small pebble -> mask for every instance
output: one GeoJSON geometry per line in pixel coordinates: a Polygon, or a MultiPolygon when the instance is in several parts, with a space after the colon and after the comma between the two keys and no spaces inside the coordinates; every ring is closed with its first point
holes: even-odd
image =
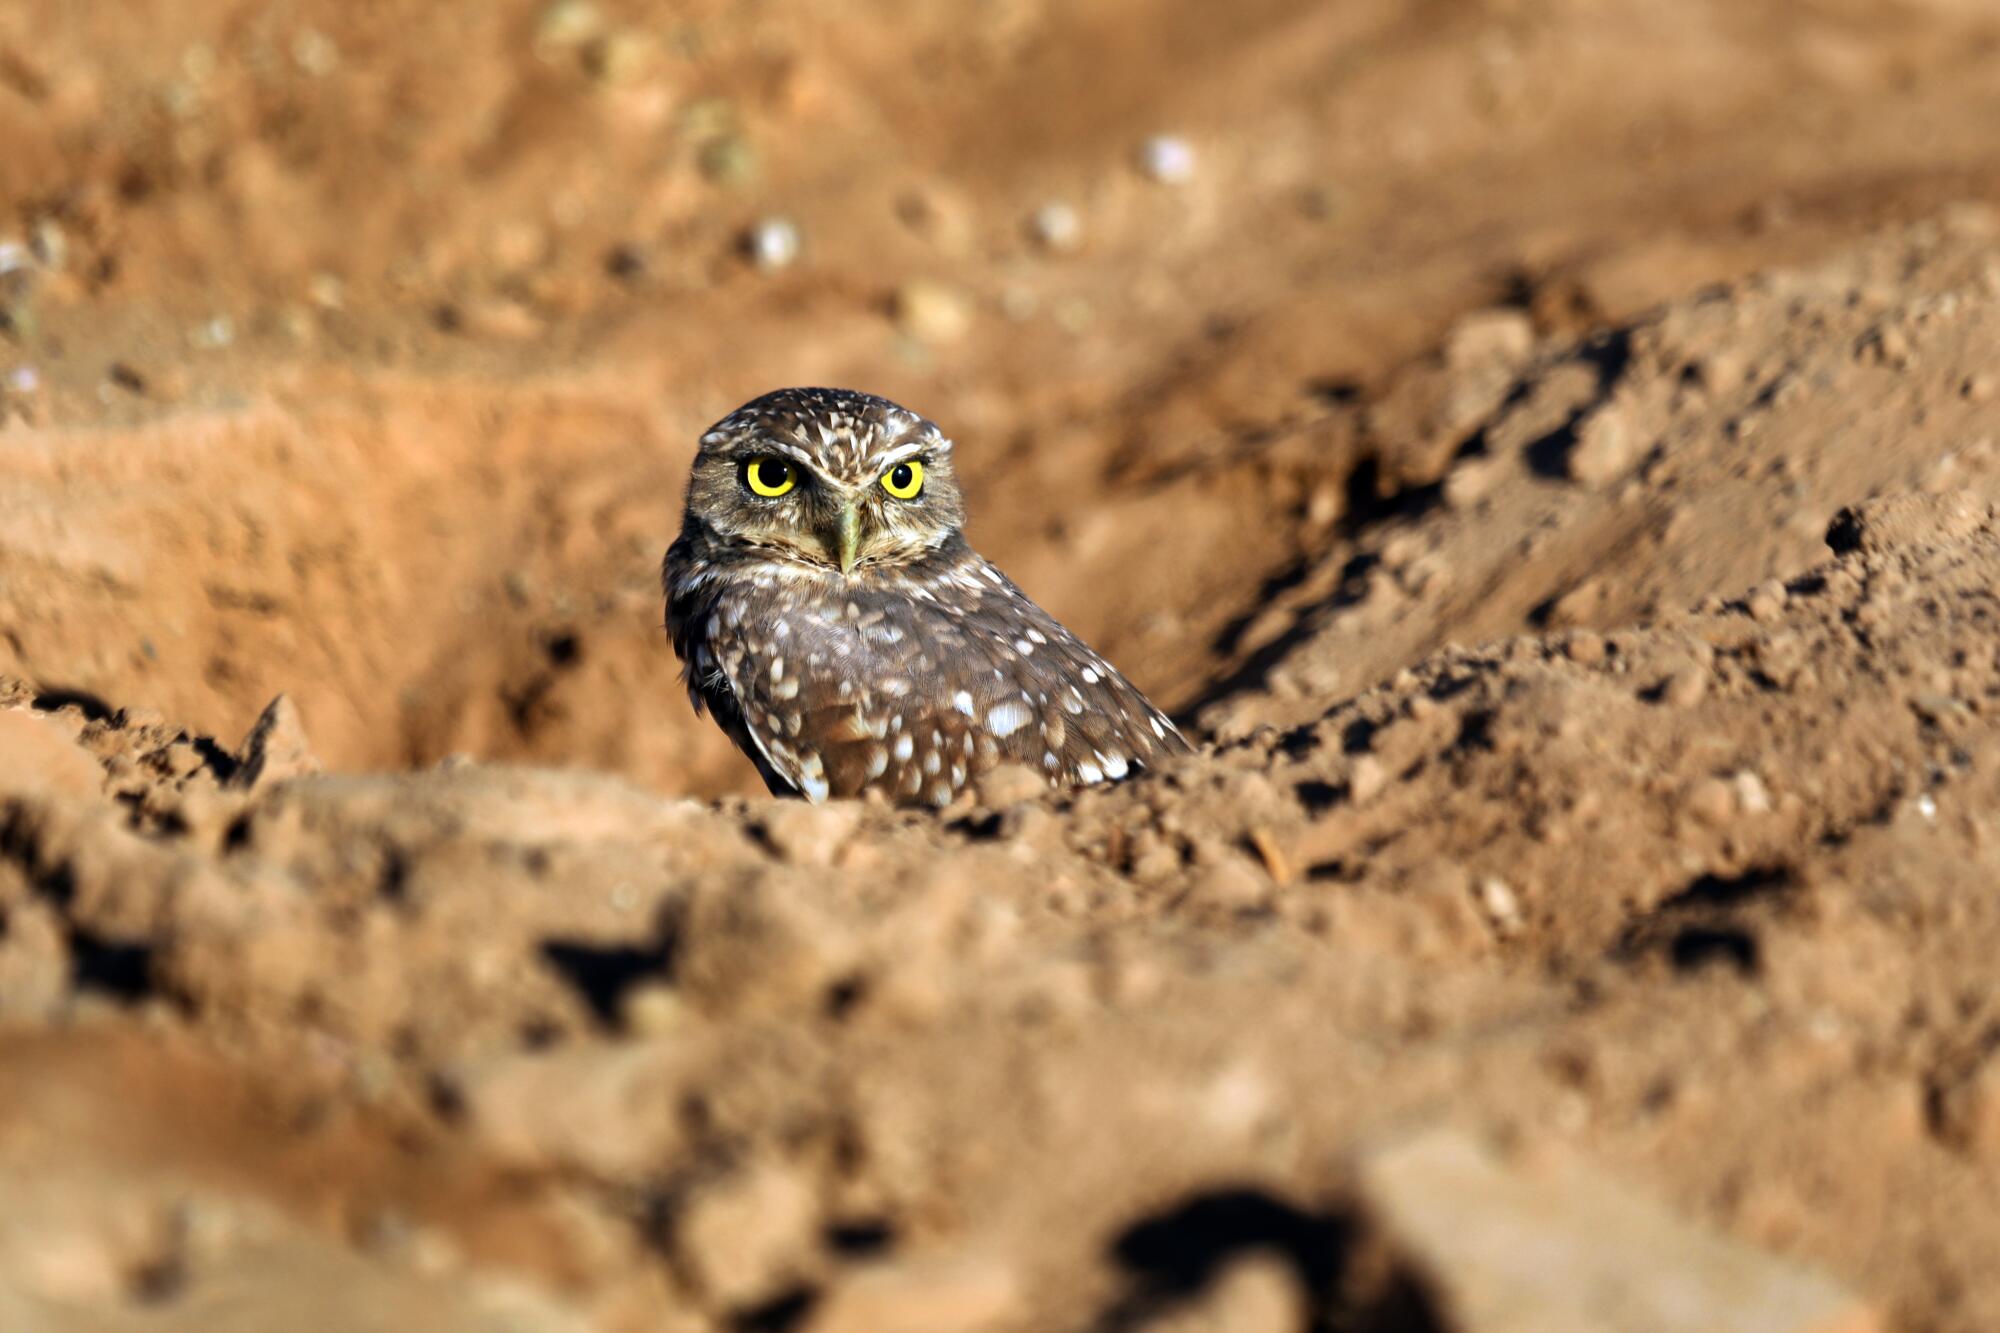
{"type": "Polygon", "coordinates": [[[735,186],[747,183],[757,175],[757,157],[754,147],[747,139],[735,134],[727,134],[707,141],[698,152],[698,166],[704,178],[715,184],[735,186]]]}
{"type": "Polygon", "coordinates": [[[1497,461],[1489,459],[1469,459],[1456,465],[1447,475],[1443,484],[1443,493],[1446,504],[1454,510],[1462,510],[1472,507],[1489,494],[1495,482],[1499,479],[1500,467],[1497,461]]]}
{"type": "Polygon", "coordinates": [[[1746,814],[1767,814],[1773,806],[1768,790],[1758,775],[1746,770],[1735,775],[1733,783],[1739,808],[1746,814]]]}
{"type": "Polygon", "coordinates": [[[787,268],[798,260],[802,246],[802,237],[795,224],[783,217],[769,217],[754,224],[746,234],[743,243],[744,249],[754,266],[766,273],[787,268]]]}
{"type": "Polygon", "coordinates": [[[1746,608],[1753,619],[1761,623],[1772,621],[1783,611],[1787,598],[1787,593],[1782,583],[1772,580],[1758,586],[1746,600],[1746,608]]]}
{"type": "Polygon", "coordinates": [[[1634,430],[1623,414],[1615,405],[1608,405],[1594,412],[1583,424],[1567,460],[1567,470],[1571,479],[1587,487],[1601,487],[1620,476],[1635,462],[1639,443],[1634,430]]]}
{"type": "Polygon", "coordinates": [[[956,342],[966,335],[972,323],[971,302],[960,289],[942,282],[925,279],[913,279],[901,285],[894,294],[892,304],[895,321],[902,332],[922,343],[933,344],[956,342]]]}
{"type": "Polygon", "coordinates": [[[1049,785],[1038,772],[1024,765],[1008,763],[999,765],[976,778],[976,789],[980,805],[990,809],[1002,809],[1035,799],[1048,793],[1049,785]]]}
{"type": "Polygon", "coordinates": [[[1688,811],[1706,823],[1719,826],[1729,822],[1737,811],[1736,792],[1732,784],[1720,778],[1711,777],[1700,780],[1689,789],[1684,802],[1688,811]]]}
{"type": "Polygon", "coordinates": [[[1579,630],[1569,636],[1564,644],[1565,653],[1569,660],[1579,665],[1590,666],[1600,664],[1606,656],[1606,643],[1601,635],[1589,630],[1579,630]]]}
{"type": "Polygon", "coordinates": [[[1661,697],[1671,706],[1678,708],[1690,708],[1699,704],[1705,696],[1708,688],[1708,672],[1698,666],[1690,665],[1676,670],[1667,680],[1661,697]]]}
{"type": "Polygon", "coordinates": [[[1140,146],[1138,153],[1139,170],[1149,179],[1159,184],[1178,185],[1187,183],[1194,175],[1195,159],[1192,147],[1186,140],[1174,135],[1157,135],[1148,138],[1140,146]]]}
{"type": "Polygon", "coordinates": [[[1498,932],[1503,935],[1510,935],[1519,930],[1521,923],[1521,912],[1518,896],[1506,881],[1496,876],[1486,876],[1479,881],[1477,888],[1481,906],[1498,932]]]}
{"type": "Polygon", "coordinates": [[[295,62],[301,70],[313,77],[323,77],[335,71],[340,63],[340,53],[336,44],[324,34],[308,27],[297,33],[293,40],[291,53],[295,62]]]}
{"type": "Polygon", "coordinates": [[[536,55],[546,61],[595,38],[604,28],[603,14],[591,0],[559,0],[544,11],[537,25],[533,42],[536,55]]]}
{"type": "Polygon", "coordinates": [[[1350,773],[1349,786],[1350,799],[1357,805],[1365,804],[1380,794],[1387,784],[1387,773],[1378,759],[1368,755],[1364,755],[1355,760],[1350,773]]]}
{"type": "Polygon", "coordinates": [[[191,339],[197,347],[213,349],[229,346],[235,340],[235,328],[232,320],[227,315],[219,315],[194,328],[191,339]]]}
{"type": "Polygon", "coordinates": [[[1081,217],[1075,208],[1063,201],[1050,201],[1037,208],[1028,219],[1027,230],[1031,239],[1045,250],[1056,253],[1070,253],[1079,247],[1082,236],[1081,217]]]}
{"type": "Polygon", "coordinates": [[[323,271],[312,275],[308,282],[307,290],[308,298],[315,306],[329,310],[340,309],[344,302],[344,284],[339,276],[323,271]]]}

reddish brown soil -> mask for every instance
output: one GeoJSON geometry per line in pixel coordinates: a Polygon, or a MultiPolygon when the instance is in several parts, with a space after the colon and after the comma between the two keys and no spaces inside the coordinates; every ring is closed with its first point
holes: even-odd
{"type": "Polygon", "coordinates": [[[1899,1330],[2000,1327],[2000,1002],[1995,1001],[2000,579],[2000,18],[1950,0],[989,4],[180,4],[139,12],[29,0],[0,13],[0,237],[30,259],[0,283],[0,1319],[30,1329],[349,1328],[1195,1328],[1203,1280],[1251,1249],[1286,1261],[1211,1284],[1214,1327],[1455,1327],[1428,1277],[1377,1232],[1355,1165],[1380,1141],[1441,1123],[1522,1150],[1557,1142],[1715,1233],[1832,1275],[1899,1330]],[[680,693],[655,583],[695,433],[745,397],[786,382],[883,391],[937,418],[958,438],[977,544],[1205,738],[1201,754],[1113,789],[933,816],[776,802],[680,693]],[[744,228],[772,214],[801,228],[800,262],[762,273],[739,250],[744,228]],[[1187,137],[1194,178],[1155,184],[1133,156],[1158,131],[1187,137]],[[1036,243],[1026,220],[1050,199],[1078,210],[1075,248],[1036,243]],[[238,743],[277,693],[296,704],[259,743],[238,743]]]}

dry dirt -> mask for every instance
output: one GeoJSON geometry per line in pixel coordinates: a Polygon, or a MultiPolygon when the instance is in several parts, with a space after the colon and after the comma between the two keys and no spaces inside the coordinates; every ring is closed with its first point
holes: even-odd
{"type": "Polygon", "coordinates": [[[1671,1275],[1713,1250],[1835,1285],[1843,1328],[2000,1328],[2000,898],[2000,139],[2000,16],[1968,0],[913,3],[186,3],[139,8],[22,0],[0,10],[0,1123],[0,1328],[68,1333],[157,1329],[905,1330],[1488,1329],[1463,1256],[1406,1233],[1392,1145],[1451,1131],[1532,1183],[1555,1154],[1695,1228],[1624,1263],[1671,1275]],[[867,387],[937,417],[958,440],[977,544],[1205,739],[1201,753],[1112,789],[1021,801],[998,787],[945,816],[776,802],[679,692],[655,582],[696,432],[739,401],[784,382],[867,387]],[[1148,180],[1135,154],[1161,132],[1193,149],[1188,181],[1148,180]],[[745,231],[775,217],[799,229],[796,263],[750,263],[745,231]]]}

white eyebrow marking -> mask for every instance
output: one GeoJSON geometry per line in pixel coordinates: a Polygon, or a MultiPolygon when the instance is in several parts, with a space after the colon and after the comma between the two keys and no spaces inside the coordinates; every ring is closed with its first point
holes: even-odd
{"type": "Polygon", "coordinates": [[[881,456],[877,463],[877,478],[898,464],[933,450],[935,442],[925,439],[920,439],[914,442],[901,446],[881,456]]]}
{"type": "Polygon", "coordinates": [[[789,442],[765,435],[760,442],[765,452],[780,454],[804,465],[810,470],[815,459],[809,451],[789,442]]]}

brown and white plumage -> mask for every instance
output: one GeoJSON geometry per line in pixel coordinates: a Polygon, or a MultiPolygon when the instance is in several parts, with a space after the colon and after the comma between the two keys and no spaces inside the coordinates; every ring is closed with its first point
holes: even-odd
{"type": "Polygon", "coordinates": [[[1115,779],[1188,746],[1175,727],[1111,666],[1034,603],[962,538],[963,507],[951,465],[952,443],[933,423],[879,397],[841,390],[786,389],[758,398],[704,434],[691,477],[683,531],[666,558],[667,624],[697,711],[707,708],[757,766],[772,790],[818,800],[875,791],[898,802],[945,805],[979,774],[1005,761],[1028,765],[1059,788],[1115,779]]]}

